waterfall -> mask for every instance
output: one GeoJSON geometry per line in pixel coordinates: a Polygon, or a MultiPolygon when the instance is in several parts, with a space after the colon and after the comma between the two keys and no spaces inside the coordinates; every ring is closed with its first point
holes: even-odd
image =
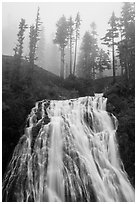
{"type": "Polygon", "coordinates": [[[28,117],[25,129],[24,134],[20,139],[15,149],[11,160],[8,166],[3,182],[3,200],[7,202],[9,201],[20,202],[73,202],[90,202],[94,201],[101,202],[126,202],[135,201],[134,190],[129,181],[118,152],[118,146],[116,138],[116,133],[118,125],[118,121],[114,115],[107,112],[106,107],[107,99],[101,94],[95,94],[94,98],[90,96],[80,98],[60,101],[54,100],[45,100],[37,102],[35,106],[28,117]]]}

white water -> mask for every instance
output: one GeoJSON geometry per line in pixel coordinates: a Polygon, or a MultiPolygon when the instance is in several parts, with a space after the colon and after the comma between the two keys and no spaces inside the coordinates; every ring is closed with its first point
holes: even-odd
{"type": "Polygon", "coordinates": [[[41,201],[61,202],[66,201],[97,201],[101,202],[110,201],[121,201],[126,202],[134,201],[134,190],[129,181],[125,172],[122,168],[122,164],[118,152],[118,146],[116,140],[116,132],[118,124],[117,120],[114,116],[107,113],[106,108],[107,99],[103,97],[103,94],[95,94],[95,97],[83,97],[75,99],[60,101],[46,101],[38,102],[31,112],[28,118],[28,123],[24,134],[20,140],[15,150],[3,183],[3,196],[5,201],[14,201],[23,202],[32,201],[36,202],[41,201]]]}

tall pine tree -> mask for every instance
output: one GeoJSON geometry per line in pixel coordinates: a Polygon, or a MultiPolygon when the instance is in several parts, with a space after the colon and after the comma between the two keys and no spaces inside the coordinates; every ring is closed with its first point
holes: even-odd
{"type": "Polygon", "coordinates": [[[115,47],[113,47],[117,44],[115,40],[118,36],[118,31],[117,24],[118,18],[116,17],[114,12],[113,12],[111,17],[108,23],[110,26],[110,28],[106,31],[108,31],[105,36],[106,37],[100,38],[105,41],[103,42],[105,43],[101,43],[107,45],[108,47],[112,47],[112,60],[113,76],[113,83],[115,83],[115,75],[116,77],[115,68],[115,47]]]}
{"type": "Polygon", "coordinates": [[[106,53],[103,49],[99,49],[98,54],[98,66],[99,74],[99,78],[102,78],[103,76],[103,71],[107,69],[110,69],[110,61],[108,53],[106,53]]]}
{"type": "Polygon", "coordinates": [[[35,25],[31,25],[30,28],[29,39],[30,37],[29,50],[29,60],[31,68],[31,72],[33,70],[34,62],[37,58],[36,56],[37,42],[38,42],[40,38],[39,37],[40,27],[42,23],[40,20],[40,18],[39,7],[38,7],[36,20],[35,25]]]}
{"type": "Polygon", "coordinates": [[[11,75],[11,82],[10,82],[13,88],[14,87],[16,89],[20,83],[21,75],[20,76],[21,67],[21,63],[23,56],[23,47],[25,35],[24,36],[25,31],[28,27],[25,21],[25,19],[21,19],[21,20],[19,24],[19,31],[17,35],[18,38],[17,39],[18,43],[17,43],[15,48],[13,49],[15,53],[14,52],[14,57],[15,61],[13,62],[15,62],[14,71],[11,75]]]}
{"type": "Polygon", "coordinates": [[[78,71],[77,69],[78,76],[86,79],[91,79],[92,77],[91,61],[91,57],[92,45],[92,37],[89,31],[86,31],[83,37],[82,43],[80,48],[80,52],[81,51],[79,56],[78,71]]]}
{"type": "Polygon", "coordinates": [[[75,21],[75,49],[74,60],[73,75],[77,74],[76,73],[76,65],[77,51],[77,46],[78,40],[80,36],[80,30],[81,20],[79,12],[78,11],[75,21]]]}
{"type": "Polygon", "coordinates": [[[91,26],[91,36],[92,40],[91,49],[91,60],[92,74],[92,79],[96,79],[95,78],[97,67],[97,60],[99,48],[98,49],[97,38],[96,26],[95,22],[92,22],[90,26],[91,26]]]}
{"type": "Polygon", "coordinates": [[[45,36],[45,28],[43,25],[41,28],[41,33],[40,31],[39,37],[40,39],[38,43],[37,54],[38,59],[37,61],[37,65],[38,65],[44,68],[46,65],[47,60],[46,62],[47,58],[46,60],[47,57],[47,52],[46,48],[47,48],[45,36]]]}
{"type": "Polygon", "coordinates": [[[17,71],[17,75],[19,75],[19,70],[21,65],[21,61],[23,52],[23,45],[25,36],[24,35],[25,31],[28,27],[25,21],[25,19],[21,19],[20,23],[19,24],[19,31],[17,35],[18,37],[17,42],[18,40],[18,42],[15,48],[13,49],[15,53],[14,55],[16,62],[17,66],[17,70],[15,71],[17,71]]]}
{"type": "Polygon", "coordinates": [[[128,83],[130,79],[132,80],[135,76],[134,77],[135,73],[135,3],[125,2],[122,8],[120,22],[119,26],[121,29],[121,35],[122,37],[118,47],[119,47],[119,55],[122,68],[123,67],[125,67],[125,74],[126,80],[128,83]]]}
{"type": "Polygon", "coordinates": [[[57,27],[56,35],[54,40],[52,41],[56,44],[58,44],[61,52],[61,62],[60,77],[64,79],[64,67],[65,59],[64,61],[65,51],[65,47],[67,46],[68,42],[68,23],[65,16],[63,15],[58,21],[56,25],[57,27]]]}
{"type": "Polygon", "coordinates": [[[73,72],[72,67],[72,52],[74,37],[74,23],[72,18],[71,15],[68,21],[68,35],[69,39],[70,53],[70,74],[71,76],[73,72]]]}
{"type": "Polygon", "coordinates": [[[35,65],[34,64],[34,60],[36,59],[35,56],[35,27],[36,26],[32,25],[30,27],[29,39],[30,37],[29,48],[29,61],[31,66],[35,65]]]}

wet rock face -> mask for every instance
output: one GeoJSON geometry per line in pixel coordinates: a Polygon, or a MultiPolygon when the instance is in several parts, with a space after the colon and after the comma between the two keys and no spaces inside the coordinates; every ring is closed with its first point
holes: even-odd
{"type": "Polygon", "coordinates": [[[9,164],[7,172],[3,182],[3,201],[31,202],[51,202],[60,201],[72,202],[113,201],[134,201],[134,191],[127,178],[127,175],[122,171],[120,158],[118,152],[118,148],[115,136],[117,128],[117,120],[113,115],[106,112],[106,98],[104,98],[102,94],[96,94],[95,97],[83,97],[74,99],[58,101],[52,100],[51,101],[45,100],[36,103],[27,120],[25,132],[15,149],[12,159],[9,164]]]}
{"type": "Polygon", "coordinates": [[[119,148],[120,155],[125,169],[128,174],[130,181],[134,187],[135,185],[135,107],[134,100],[135,102],[134,95],[135,94],[131,93],[130,94],[128,89],[123,90],[123,88],[119,94],[118,90],[117,92],[115,92],[112,90],[109,91],[111,92],[105,96],[108,98],[107,109],[108,112],[112,113],[117,117],[118,121],[117,140],[118,140],[119,148]]]}

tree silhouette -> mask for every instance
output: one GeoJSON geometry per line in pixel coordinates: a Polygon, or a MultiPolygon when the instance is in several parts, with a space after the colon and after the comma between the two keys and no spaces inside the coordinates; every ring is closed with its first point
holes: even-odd
{"type": "Polygon", "coordinates": [[[19,78],[19,72],[21,64],[21,62],[23,51],[23,45],[25,36],[24,35],[25,31],[28,27],[25,21],[26,20],[22,18],[19,24],[19,31],[17,35],[18,39],[17,38],[18,43],[17,43],[15,48],[13,49],[15,53],[14,52],[14,57],[17,65],[17,69],[16,72],[18,73],[16,73],[19,78]]]}
{"type": "Polygon", "coordinates": [[[98,53],[99,49],[97,43],[97,37],[96,26],[95,22],[92,22],[90,26],[91,26],[91,37],[92,41],[91,48],[91,60],[92,74],[92,79],[95,79],[96,69],[98,68],[97,65],[97,61],[98,53]]]}
{"type": "Polygon", "coordinates": [[[103,76],[103,71],[106,69],[110,69],[110,60],[108,55],[103,49],[99,49],[98,56],[98,66],[99,74],[99,78],[102,78],[103,76]]]}
{"type": "Polygon", "coordinates": [[[75,47],[74,62],[73,75],[77,74],[76,73],[76,64],[77,50],[77,43],[80,36],[80,29],[81,21],[79,12],[78,11],[75,21],[75,47]]]}
{"type": "Polygon", "coordinates": [[[68,21],[68,35],[69,39],[70,53],[70,74],[71,76],[73,72],[72,71],[72,50],[74,38],[74,23],[72,18],[71,15],[68,21]]]}
{"type": "Polygon", "coordinates": [[[46,50],[47,44],[46,46],[45,32],[45,28],[43,25],[41,28],[41,31],[39,35],[39,39],[40,39],[38,43],[37,54],[38,59],[37,62],[38,65],[44,68],[46,66],[46,62],[47,58],[46,60],[47,55],[46,57],[47,52],[46,54],[46,50]]]}
{"type": "Polygon", "coordinates": [[[35,26],[34,24],[30,26],[30,31],[29,36],[30,40],[29,47],[29,60],[31,68],[31,71],[33,71],[34,62],[37,58],[36,56],[37,42],[38,42],[40,38],[39,37],[40,27],[42,23],[40,20],[40,17],[39,8],[38,6],[36,21],[35,26]]]}
{"type": "Polygon", "coordinates": [[[90,79],[92,75],[91,64],[91,59],[92,43],[92,37],[90,33],[91,32],[86,31],[83,37],[82,43],[80,48],[81,52],[79,58],[80,58],[79,62],[78,71],[78,75],[83,77],[84,78],[90,79]]]}
{"type": "Polygon", "coordinates": [[[56,44],[58,44],[61,52],[61,62],[60,77],[64,79],[64,60],[65,52],[65,48],[68,43],[68,23],[65,16],[63,15],[58,21],[56,25],[57,27],[56,35],[54,40],[52,41],[56,44]]]}
{"type": "Polygon", "coordinates": [[[121,65],[121,66],[125,67],[125,75],[127,83],[131,78],[131,81],[134,77],[135,73],[135,7],[134,3],[126,2],[125,2],[122,8],[120,21],[119,26],[120,29],[121,27],[121,41],[120,41],[118,46],[119,50],[119,54],[121,65]]]}
{"type": "Polygon", "coordinates": [[[29,61],[32,66],[34,65],[35,53],[35,27],[36,26],[32,25],[30,27],[29,39],[30,37],[29,48],[29,61]]]}
{"type": "Polygon", "coordinates": [[[112,47],[112,56],[113,72],[113,83],[115,83],[115,57],[114,55],[115,51],[114,47],[117,43],[116,44],[115,40],[118,36],[118,31],[117,24],[118,18],[116,17],[114,12],[113,12],[111,17],[108,23],[110,26],[110,28],[106,31],[108,31],[105,36],[106,37],[101,38],[101,40],[104,40],[104,43],[101,43],[107,45],[108,47],[112,47]]]}

